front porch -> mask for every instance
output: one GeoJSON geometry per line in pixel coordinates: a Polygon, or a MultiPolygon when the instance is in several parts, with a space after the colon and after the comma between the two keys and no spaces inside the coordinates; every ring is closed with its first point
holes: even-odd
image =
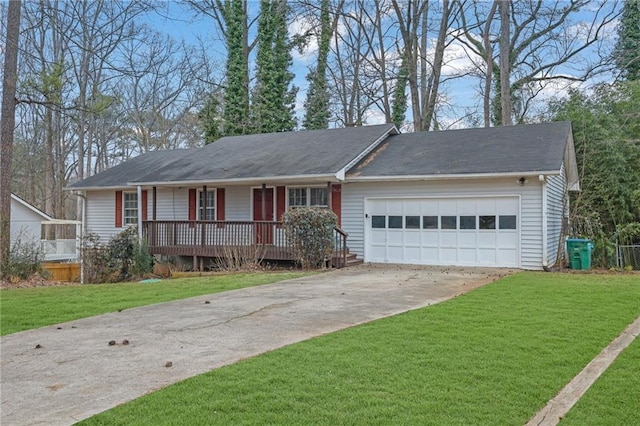
{"type": "MultiPolygon", "coordinates": [[[[202,261],[198,267],[198,260],[205,258],[221,258],[241,255],[259,260],[284,261],[295,261],[294,249],[287,240],[281,221],[219,221],[157,220],[155,221],[142,221],[142,238],[147,244],[152,255],[160,255],[193,257],[194,269],[202,268],[202,261]]],[[[354,255],[348,252],[347,241],[348,233],[336,227],[333,234],[333,244],[334,250],[330,258],[331,266],[339,268],[362,262],[356,260],[354,255]]]]}

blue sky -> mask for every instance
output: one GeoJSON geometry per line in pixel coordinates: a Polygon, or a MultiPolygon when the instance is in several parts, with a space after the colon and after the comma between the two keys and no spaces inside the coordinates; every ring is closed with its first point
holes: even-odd
{"type": "MultiPolygon", "coordinates": [[[[191,44],[204,43],[211,58],[223,67],[225,59],[224,48],[218,37],[214,21],[211,17],[198,14],[187,6],[175,1],[161,2],[158,13],[147,16],[146,24],[161,32],[166,33],[178,40],[183,40],[191,44]]],[[[463,115],[465,109],[476,109],[481,102],[478,79],[464,78],[443,86],[442,94],[444,101],[455,106],[456,111],[443,112],[443,124],[458,127],[467,127],[468,123],[461,122],[455,123],[457,117],[463,115]]],[[[306,75],[310,64],[314,62],[314,51],[312,49],[303,55],[293,52],[294,62],[292,69],[295,75],[294,85],[299,86],[298,103],[301,108],[307,86],[306,75]]],[[[450,62],[445,67],[445,73],[471,66],[470,53],[457,42],[448,52],[450,62]]],[[[594,83],[595,79],[586,83],[571,83],[560,81],[550,85],[544,89],[539,97],[543,106],[544,101],[554,96],[562,96],[568,87],[586,87],[594,83]]],[[[591,20],[596,9],[597,1],[593,1],[591,5],[573,17],[576,27],[591,20]]],[[[605,35],[608,43],[613,43],[615,36],[615,23],[610,25],[605,35]]],[[[250,12],[258,10],[260,4],[256,1],[249,1],[250,12]]],[[[556,72],[571,75],[574,71],[566,67],[556,72]]],[[[613,78],[609,75],[601,75],[596,80],[607,80],[613,78]]],[[[380,119],[372,113],[370,125],[380,119]]],[[[616,3],[610,0],[606,7],[614,7],[616,3]]],[[[299,26],[293,23],[290,28],[294,29],[299,26]]],[[[297,115],[301,116],[303,112],[299,110],[297,115]]]]}

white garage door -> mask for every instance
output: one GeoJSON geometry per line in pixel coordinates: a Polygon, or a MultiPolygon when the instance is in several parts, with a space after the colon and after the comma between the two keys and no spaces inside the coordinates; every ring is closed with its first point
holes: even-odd
{"type": "Polygon", "coordinates": [[[365,260],[371,262],[435,265],[491,266],[512,267],[519,267],[519,197],[478,197],[469,198],[370,199],[366,201],[367,224],[365,260]]]}

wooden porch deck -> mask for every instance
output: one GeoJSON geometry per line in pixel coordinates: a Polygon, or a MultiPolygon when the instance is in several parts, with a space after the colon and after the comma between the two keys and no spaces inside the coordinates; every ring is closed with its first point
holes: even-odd
{"type": "MultiPolygon", "coordinates": [[[[249,258],[261,260],[294,261],[295,255],[294,250],[288,242],[281,222],[271,221],[143,221],[142,234],[152,254],[159,255],[194,257],[194,264],[196,258],[219,258],[232,256],[249,258]]],[[[336,248],[332,257],[332,264],[338,268],[347,265],[348,250],[346,244],[348,234],[337,227],[334,232],[334,247],[336,248]]]]}

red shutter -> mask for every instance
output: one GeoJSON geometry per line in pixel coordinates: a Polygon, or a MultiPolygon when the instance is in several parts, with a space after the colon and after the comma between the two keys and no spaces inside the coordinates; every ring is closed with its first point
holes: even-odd
{"type": "Polygon", "coordinates": [[[189,189],[189,197],[188,216],[188,220],[193,221],[195,221],[197,216],[197,201],[196,199],[197,193],[196,189],[189,189]]]}
{"type": "Polygon", "coordinates": [[[286,188],[283,186],[278,186],[276,189],[277,206],[276,209],[276,221],[283,221],[283,216],[286,210],[286,188]]]}
{"type": "Polygon", "coordinates": [[[117,228],[122,227],[122,222],[123,218],[122,207],[123,196],[122,191],[116,191],[115,194],[115,227],[117,228]]]}
{"type": "Polygon", "coordinates": [[[148,217],[148,202],[147,190],[142,190],[141,193],[142,198],[141,200],[142,216],[141,216],[143,221],[146,221],[148,217]]]}
{"type": "MultiPolygon", "coordinates": [[[[225,221],[225,188],[217,188],[216,199],[216,221],[225,221]]],[[[224,224],[218,224],[219,229],[220,228],[224,227],[224,224]]]]}
{"type": "Polygon", "coordinates": [[[338,221],[338,225],[341,226],[341,184],[332,185],[332,195],[331,200],[332,198],[331,205],[332,203],[331,209],[337,216],[338,221]]]}

